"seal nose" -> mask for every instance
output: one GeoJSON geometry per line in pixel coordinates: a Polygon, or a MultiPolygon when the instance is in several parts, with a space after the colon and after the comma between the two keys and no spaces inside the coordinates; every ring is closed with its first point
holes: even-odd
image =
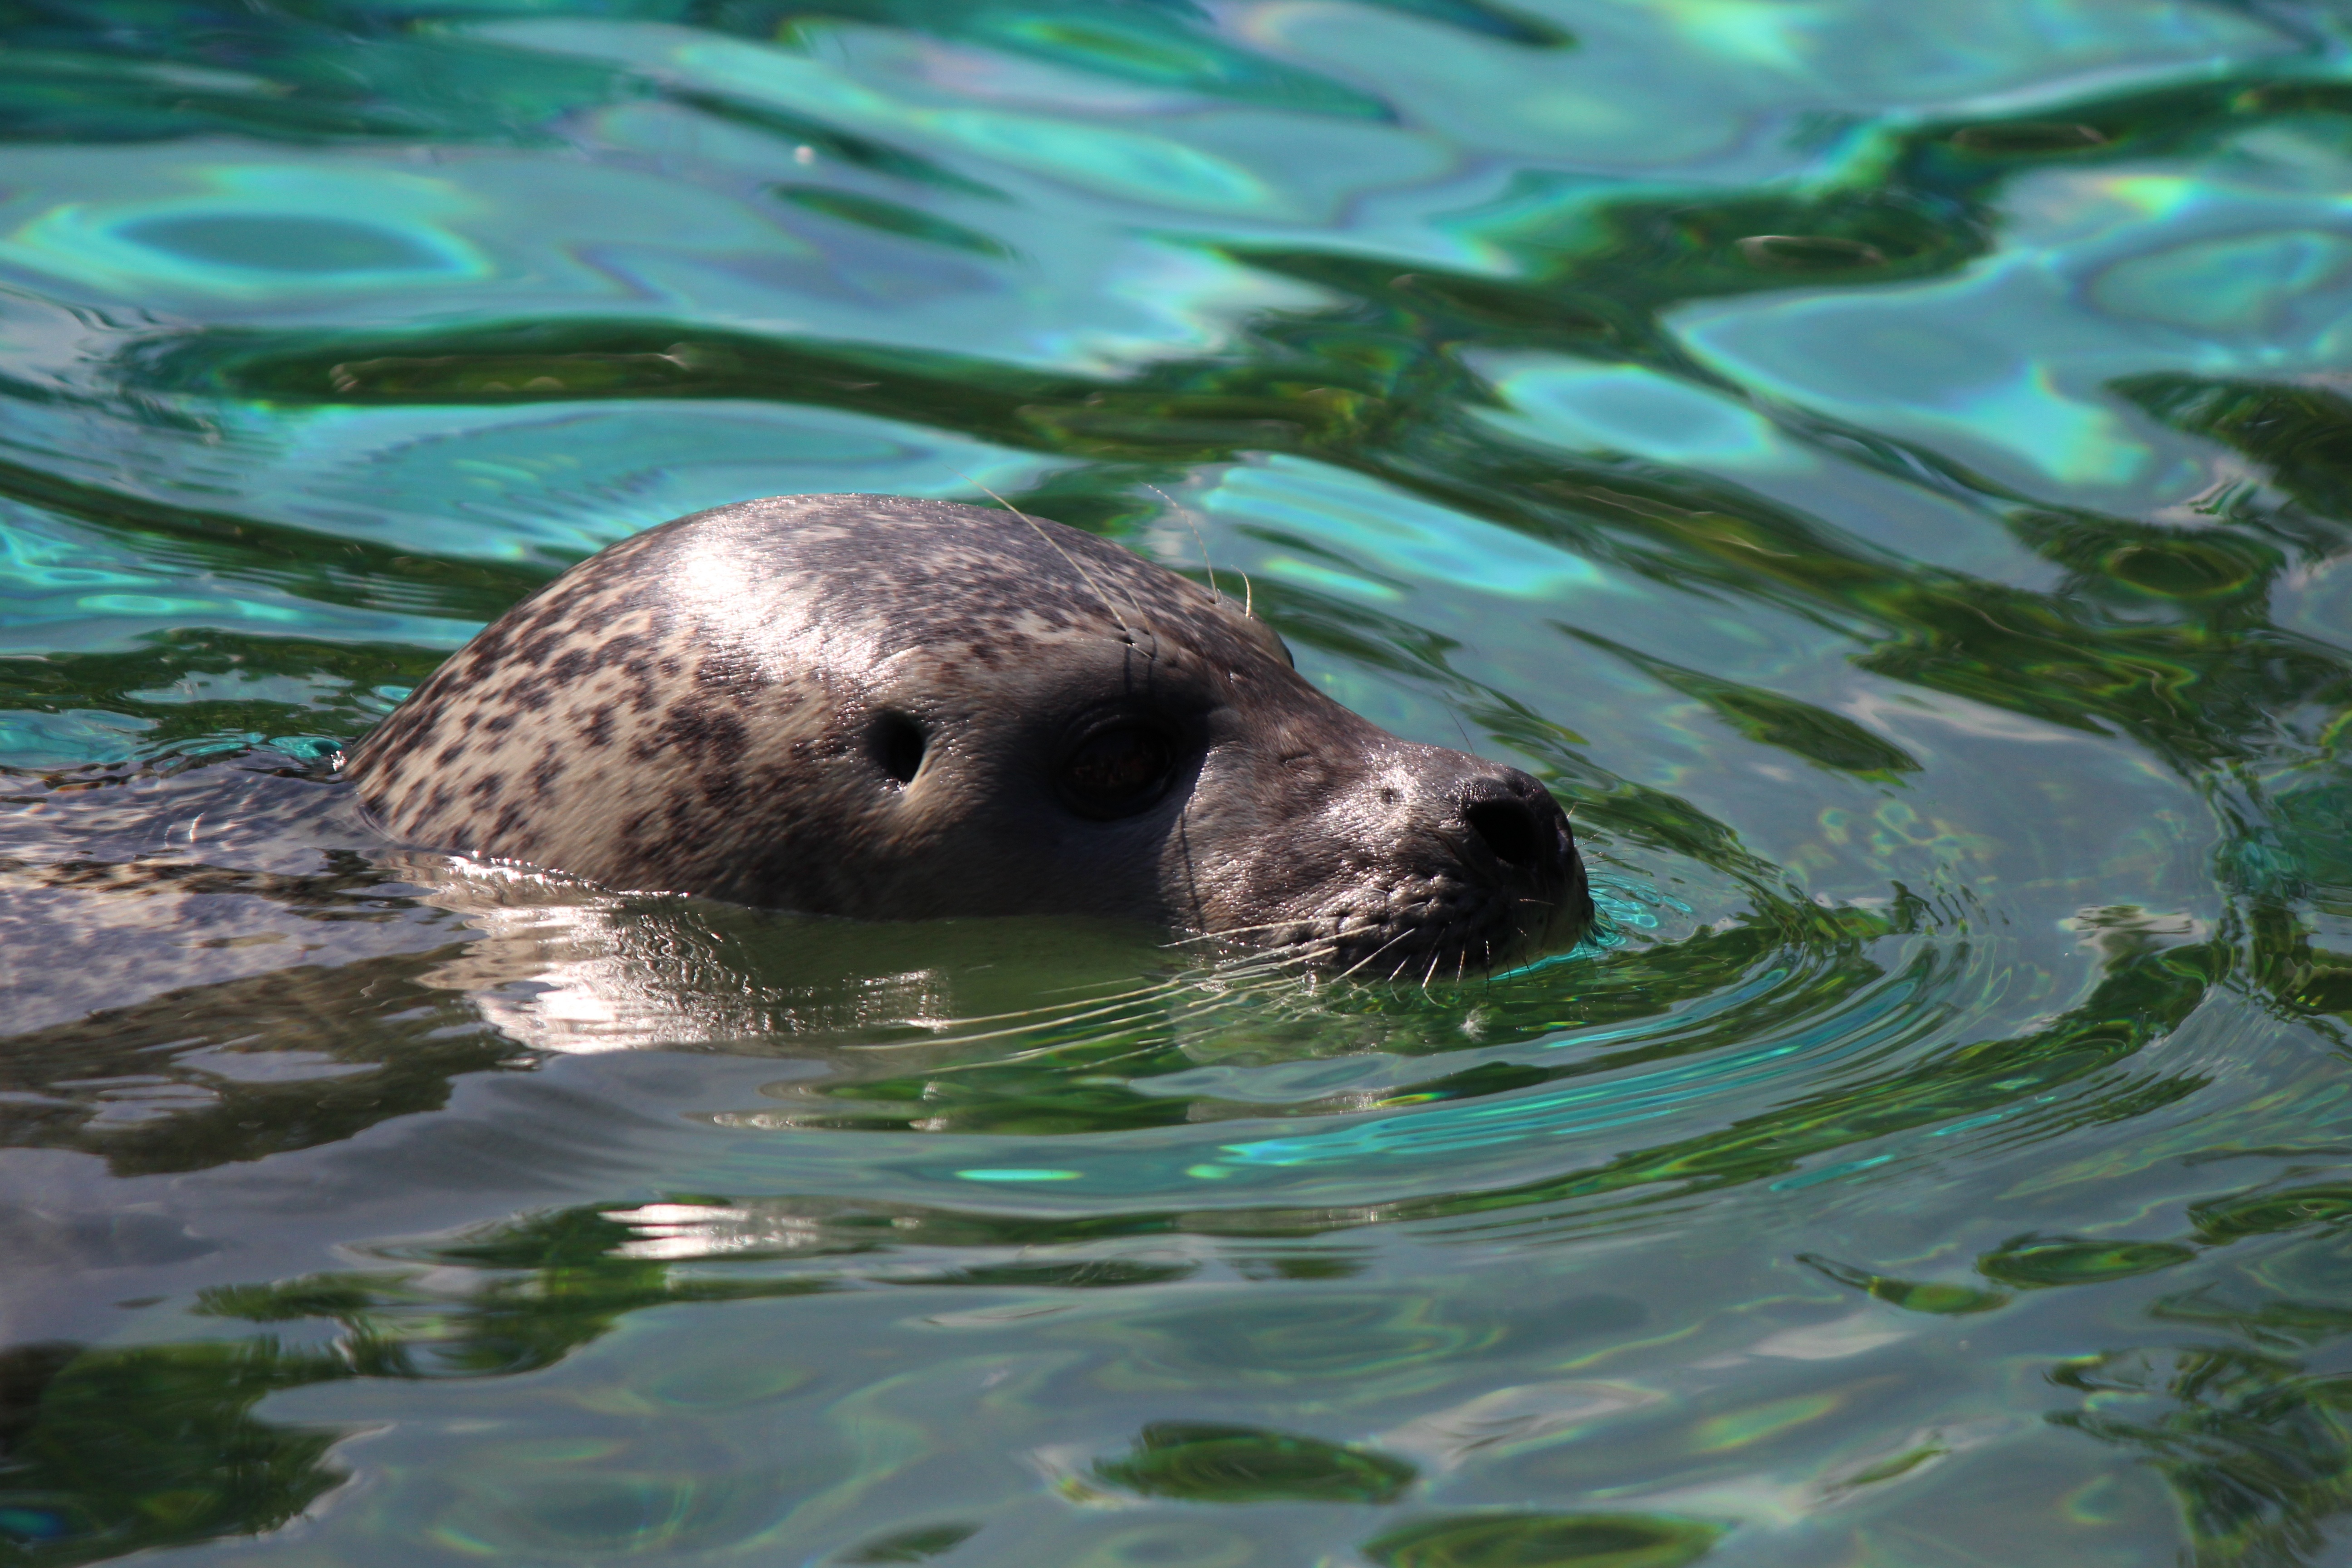
{"type": "Polygon", "coordinates": [[[1465,790],[1460,809],[1462,821],[1497,860],[1507,867],[1539,875],[1558,874],[1567,851],[1563,813],[1531,776],[1514,773],[1475,780],[1465,790]]]}

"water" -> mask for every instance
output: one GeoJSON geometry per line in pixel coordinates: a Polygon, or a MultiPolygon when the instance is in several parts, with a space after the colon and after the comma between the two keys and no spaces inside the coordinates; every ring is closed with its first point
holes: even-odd
{"type": "Polygon", "coordinates": [[[959,1568],[1652,1568],[1780,1564],[2326,1564],[2352,1561],[2352,26],[2325,0],[2020,0],[1940,9],[1854,0],[320,0],[302,5],[37,2],[0,8],[0,1562],[948,1563],[959,1568]],[[319,768],[503,605],[597,547],[686,510],[764,493],[855,489],[980,500],[981,487],[1251,595],[1325,689],[1397,731],[1529,766],[1575,808],[1605,920],[1578,952],[1466,984],[1306,989],[1203,963],[1142,933],[1039,921],[856,927],[474,870],[385,850],[319,768]]]}

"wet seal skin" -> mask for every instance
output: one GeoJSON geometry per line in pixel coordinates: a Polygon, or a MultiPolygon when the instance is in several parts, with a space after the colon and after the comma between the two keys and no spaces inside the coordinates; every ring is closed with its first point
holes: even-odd
{"type": "Polygon", "coordinates": [[[350,754],[345,771],[383,827],[408,844],[562,870],[618,889],[678,891],[803,912],[878,919],[1061,913],[1128,918],[1269,949],[1316,970],[1418,980],[1469,973],[1581,931],[1592,908],[1565,814],[1527,773],[1391,735],[1338,705],[1299,677],[1279,638],[1235,603],[1085,532],[1015,512],[885,496],[807,495],[754,500],[681,518],[606,549],[515,607],[452,658],[350,754]]]}

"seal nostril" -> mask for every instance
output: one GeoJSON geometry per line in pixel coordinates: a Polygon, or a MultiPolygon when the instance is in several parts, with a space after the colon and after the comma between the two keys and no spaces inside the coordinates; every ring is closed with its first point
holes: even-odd
{"type": "Polygon", "coordinates": [[[1464,806],[1463,818],[1499,859],[1507,864],[1533,868],[1542,859],[1543,834],[1534,813],[1526,804],[1512,798],[1479,800],[1464,806]]]}
{"type": "Polygon", "coordinates": [[[886,774],[902,786],[910,783],[919,770],[928,748],[928,737],[919,724],[907,714],[890,710],[878,716],[872,733],[873,754],[886,774]]]}

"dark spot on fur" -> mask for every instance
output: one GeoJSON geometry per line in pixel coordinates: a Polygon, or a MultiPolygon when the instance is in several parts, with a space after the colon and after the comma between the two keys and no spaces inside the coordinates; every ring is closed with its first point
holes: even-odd
{"type": "Polygon", "coordinates": [[[566,770],[567,764],[555,746],[551,744],[526,775],[534,797],[543,798],[566,770]]]}
{"type": "Polygon", "coordinates": [[[717,809],[730,807],[742,792],[742,781],[740,773],[730,768],[718,768],[705,771],[698,779],[698,790],[702,801],[717,809]]]}
{"type": "Polygon", "coordinates": [[[509,802],[501,811],[490,828],[484,841],[492,852],[517,858],[526,858],[537,839],[525,829],[526,809],[520,802],[509,802]]]}
{"type": "Polygon", "coordinates": [[[730,651],[704,658],[696,668],[692,678],[696,687],[709,694],[731,696],[739,705],[772,683],[754,661],[740,653],[730,651]]]}

